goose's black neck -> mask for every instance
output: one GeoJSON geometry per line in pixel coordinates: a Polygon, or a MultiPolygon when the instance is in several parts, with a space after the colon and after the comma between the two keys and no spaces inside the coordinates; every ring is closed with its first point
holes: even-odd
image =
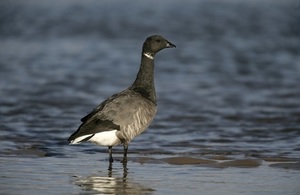
{"type": "Polygon", "coordinates": [[[139,93],[144,97],[156,104],[156,95],[154,81],[154,54],[153,54],[142,53],[140,68],[138,73],[136,79],[130,88],[135,91],[139,93]]]}

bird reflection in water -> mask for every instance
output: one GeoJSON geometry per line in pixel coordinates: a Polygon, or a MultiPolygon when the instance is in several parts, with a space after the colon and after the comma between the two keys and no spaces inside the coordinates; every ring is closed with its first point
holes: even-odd
{"type": "Polygon", "coordinates": [[[99,174],[92,175],[87,177],[76,177],[75,181],[73,183],[81,187],[83,191],[92,191],[97,193],[95,194],[130,194],[153,194],[154,190],[132,181],[132,179],[127,178],[128,171],[127,167],[127,163],[123,163],[123,175],[117,176],[113,175],[118,173],[118,171],[112,169],[112,164],[109,164],[109,169],[107,175],[108,176],[102,176],[99,174]]]}
{"type": "MultiPolygon", "coordinates": [[[[122,161],[123,169],[123,178],[126,178],[127,176],[127,170],[128,172],[127,165],[127,159],[126,161],[122,161]]],[[[110,162],[109,163],[108,172],[108,176],[110,176],[111,178],[112,174],[112,164],[114,163],[110,162]]]]}

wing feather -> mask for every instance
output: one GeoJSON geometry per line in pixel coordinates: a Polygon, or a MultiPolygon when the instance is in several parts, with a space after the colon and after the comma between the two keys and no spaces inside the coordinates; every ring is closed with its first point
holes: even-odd
{"type": "Polygon", "coordinates": [[[76,132],[71,135],[68,140],[69,142],[81,136],[93,134],[102,132],[107,131],[116,130],[120,130],[121,126],[125,126],[130,124],[134,122],[133,116],[137,112],[140,105],[140,94],[131,90],[126,90],[118,94],[112,96],[100,104],[90,113],[81,119],[82,123],[79,127],[76,132]]]}

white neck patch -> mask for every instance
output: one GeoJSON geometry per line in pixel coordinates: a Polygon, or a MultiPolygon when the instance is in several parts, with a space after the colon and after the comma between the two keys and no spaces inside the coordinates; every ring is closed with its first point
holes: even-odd
{"type": "Polygon", "coordinates": [[[148,58],[153,60],[155,58],[150,54],[152,53],[144,53],[142,54],[148,58]]]}

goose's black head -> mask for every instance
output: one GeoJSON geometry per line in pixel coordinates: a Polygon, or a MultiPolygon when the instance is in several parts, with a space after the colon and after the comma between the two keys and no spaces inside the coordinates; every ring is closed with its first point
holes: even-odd
{"type": "Polygon", "coordinates": [[[176,46],[170,42],[166,40],[166,39],[159,35],[154,35],[147,38],[143,45],[143,53],[147,53],[152,55],[152,56],[156,55],[154,54],[165,48],[175,48],[176,46]]]}

